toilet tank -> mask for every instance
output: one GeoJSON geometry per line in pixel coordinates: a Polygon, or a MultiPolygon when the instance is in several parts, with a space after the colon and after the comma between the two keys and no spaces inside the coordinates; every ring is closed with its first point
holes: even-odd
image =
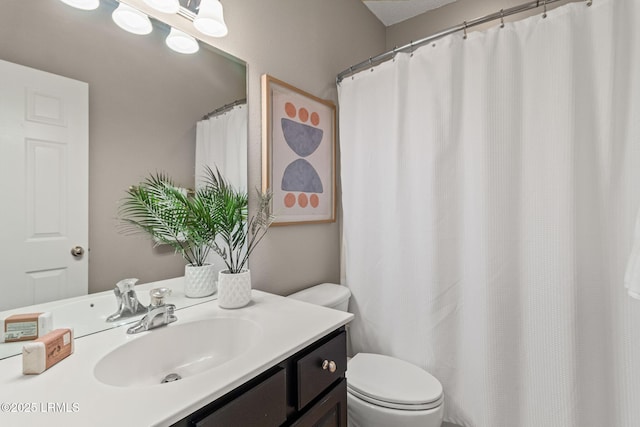
{"type": "Polygon", "coordinates": [[[323,283],[289,295],[289,297],[298,300],[346,312],[348,308],[348,304],[351,293],[347,287],[341,285],[330,283],[323,283]]]}

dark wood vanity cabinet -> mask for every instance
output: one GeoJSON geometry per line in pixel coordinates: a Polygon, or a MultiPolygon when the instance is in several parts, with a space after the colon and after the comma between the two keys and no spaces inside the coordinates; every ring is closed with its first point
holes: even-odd
{"type": "Polygon", "coordinates": [[[255,378],[176,423],[174,427],[192,426],[201,427],[274,427],[280,426],[303,427],[347,427],[346,370],[346,334],[343,327],[324,337],[255,378]]]}
{"type": "Polygon", "coordinates": [[[317,403],[313,405],[299,418],[290,424],[293,427],[347,427],[347,404],[346,395],[347,391],[346,384],[346,379],[342,379],[339,383],[332,387],[317,403]]]}

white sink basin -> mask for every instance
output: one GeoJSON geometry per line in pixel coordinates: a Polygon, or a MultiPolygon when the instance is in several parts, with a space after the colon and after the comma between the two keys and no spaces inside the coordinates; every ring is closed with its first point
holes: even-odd
{"type": "Polygon", "coordinates": [[[140,337],[132,336],[131,341],[118,347],[103,357],[95,366],[94,375],[101,383],[122,387],[160,385],[169,374],[178,374],[182,379],[193,376],[219,366],[245,353],[257,342],[262,333],[261,327],[255,322],[239,318],[214,318],[184,323],[179,320],[175,323],[142,333],[140,337]]]}

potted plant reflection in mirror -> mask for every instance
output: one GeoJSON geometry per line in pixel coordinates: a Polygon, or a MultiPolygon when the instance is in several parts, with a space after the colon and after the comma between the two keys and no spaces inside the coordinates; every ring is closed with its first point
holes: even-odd
{"type": "Polygon", "coordinates": [[[149,234],[156,244],[168,244],[188,262],[185,268],[185,296],[200,297],[211,295],[216,289],[214,267],[206,262],[211,251],[220,256],[227,268],[219,273],[218,279],[219,305],[225,308],[237,308],[246,305],[251,299],[251,287],[250,272],[246,267],[250,255],[265,235],[274,218],[270,210],[272,193],[257,191],[258,201],[257,211],[250,218],[248,214],[248,195],[245,191],[234,188],[219,171],[206,167],[202,185],[192,194],[176,185],[170,177],[163,173],[153,174],[138,185],[130,188],[119,209],[119,214],[125,232],[143,232],[149,234]]]}

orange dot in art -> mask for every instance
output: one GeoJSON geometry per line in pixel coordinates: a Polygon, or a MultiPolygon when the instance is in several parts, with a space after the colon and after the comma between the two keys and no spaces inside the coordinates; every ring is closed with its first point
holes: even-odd
{"type": "Polygon", "coordinates": [[[299,117],[302,122],[307,122],[309,118],[309,115],[308,110],[307,110],[304,108],[300,108],[299,113],[299,117]]]}
{"type": "Polygon", "coordinates": [[[320,118],[318,114],[318,113],[315,112],[311,114],[311,122],[314,126],[318,126],[320,122],[320,118]]]}
{"type": "Polygon", "coordinates": [[[308,199],[306,194],[302,193],[298,195],[298,203],[300,207],[305,208],[308,204],[308,199]]]}
{"type": "Polygon", "coordinates": [[[317,194],[312,194],[310,197],[310,203],[313,208],[317,208],[319,204],[319,198],[317,194]]]}
{"type": "Polygon", "coordinates": [[[287,102],[285,105],[285,111],[287,115],[291,118],[294,118],[296,115],[296,109],[295,105],[290,102],[287,102]]]}
{"type": "Polygon", "coordinates": [[[285,206],[288,208],[290,208],[294,206],[296,201],[296,199],[295,195],[291,193],[287,193],[285,196],[284,201],[285,206]]]}

